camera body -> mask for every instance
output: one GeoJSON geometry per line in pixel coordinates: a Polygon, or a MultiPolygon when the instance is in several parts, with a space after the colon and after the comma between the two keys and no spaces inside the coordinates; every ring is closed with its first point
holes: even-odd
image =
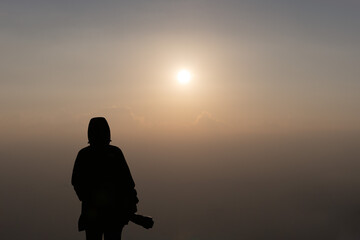
{"type": "Polygon", "coordinates": [[[130,221],[145,228],[145,229],[149,229],[153,227],[154,223],[152,217],[140,215],[138,214],[133,214],[130,219],[130,221]]]}

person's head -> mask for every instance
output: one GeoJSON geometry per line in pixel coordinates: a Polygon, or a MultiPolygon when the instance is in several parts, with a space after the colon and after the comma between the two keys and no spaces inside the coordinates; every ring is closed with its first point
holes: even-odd
{"type": "Polygon", "coordinates": [[[88,138],[90,145],[107,145],[109,144],[111,140],[110,133],[110,129],[108,124],[105,118],[103,117],[95,117],[90,120],[88,128],[88,138]]]}

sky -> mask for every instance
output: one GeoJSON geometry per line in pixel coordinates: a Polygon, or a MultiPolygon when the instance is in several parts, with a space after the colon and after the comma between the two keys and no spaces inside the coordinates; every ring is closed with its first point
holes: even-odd
{"type": "Polygon", "coordinates": [[[154,229],[146,230],[129,223],[124,232],[124,239],[176,240],[251,239],[319,239],[350,240],[360,238],[360,178],[359,174],[360,140],[360,30],[360,2],[355,0],[302,0],[247,0],[243,1],[183,0],[82,1],[4,0],[0,2],[0,187],[2,194],[0,205],[0,237],[6,239],[84,239],[84,234],[77,232],[77,221],[80,211],[80,204],[69,181],[77,152],[87,145],[87,126],[91,117],[104,116],[108,120],[112,135],[112,144],[120,147],[124,153],[133,175],[140,200],[138,212],[155,217],[154,229]],[[192,75],[191,82],[183,85],[178,83],[176,76],[181,69],[188,69],[192,75]]]}

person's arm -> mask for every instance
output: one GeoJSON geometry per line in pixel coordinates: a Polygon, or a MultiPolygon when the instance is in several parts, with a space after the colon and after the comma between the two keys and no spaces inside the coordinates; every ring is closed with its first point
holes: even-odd
{"type": "Polygon", "coordinates": [[[121,179],[126,182],[126,183],[128,194],[130,201],[130,207],[129,212],[130,214],[129,219],[130,221],[147,229],[152,228],[154,224],[154,222],[152,218],[147,216],[139,215],[141,214],[136,214],[137,210],[137,206],[136,206],[139,201],[135,187],[135,183],[132,177],[131,173],[124,156],[121,150],[119,148],[120,152],[121,160],[122,164],[121,169],[123,170],[122,175],[125,178],[121,179]]]}
{"type": "Polygon", "coordinates": [[[122,197],[126,196],[126,202],[127,202],[126,206],[129,216],[137,212],[137,205],[139,201],[138,197],[137,196],[137,192],[135,189],[135,183],[132,177],[130,170],[123,154],[121,150],[118,148],[118,159],[119,168],[120,172],[118,172],[118,176],[119,186],[121,186],[121,192],[118,192],[123,195],[119,197],[124,198],[122,197]]]}
{"type": "Polygon", "coordinates": [[[86,187],[84,183],[85,181],[84,177],[83,161],[83,156],[82,151],[80,151],[77,156],[74,164],[74,168],[73,169],[71,182],[78,197],[80,201],[83,201],[86,197],[86,187]]]}

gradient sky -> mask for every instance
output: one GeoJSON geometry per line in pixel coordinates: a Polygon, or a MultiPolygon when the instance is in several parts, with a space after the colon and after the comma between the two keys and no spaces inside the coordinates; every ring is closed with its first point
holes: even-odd
{"type": "Polygon", "coordinates": [[[89,119],[95,116],[106,116],[111,127],[113,144],[122,148],[134,176],[141,202],[139,208],[142,213],[154,216],[156,222],[154,230],[147,231],[131,225],[124,234],[125,239],[175,240],[250,239],[320,239],[350,240],[360,236],[360,217],[355,214],[360,208],[359,146],[360,140],[360,13],[360,1],[311,0],[295,1],[289,0],[215,1],[211,0],[75,1],[15,1],[3,0],[0,4],[0,150],[1,168],[0,236],[5,239],[84,239],[83,234],[76,232],[79,203],[70,184],[71,170],[78,150],[87,144],[86,132],[89,119]],[[188,68],[193,73],[193,80],[187,85],[177,84],[176,75],[181,68],[188,68]]]}

